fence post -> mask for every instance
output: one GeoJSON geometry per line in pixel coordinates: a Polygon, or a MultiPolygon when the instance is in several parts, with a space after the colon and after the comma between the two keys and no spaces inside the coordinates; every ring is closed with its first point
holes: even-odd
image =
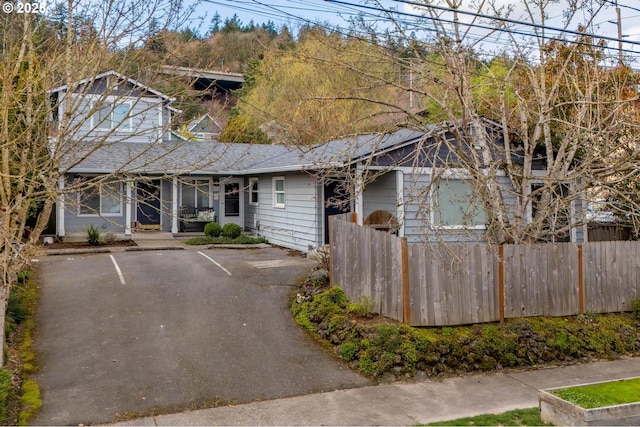
{"type": "Polygon", "coordinates": [[[500,323],[504,325],[505,315],[505,310],[504,303],[505,305],[504,286],[504,248],[501,244],[498,249],[499,263],[498,273],[499,289],[499,309],[500,323]]]}
{"type": "Polygon", "coordinates": [[[355,224],[357,224],[357,214],[356,212],[352,212],[352,218],[351,222],[355,224]]]}
{"type": "Polygon", "coordinates": [[[408,325],[412,324],[411,323],[410,316],[410,303],[409,280],[408,251],[407,238],[403,237],[401,240],[401,269],[402,291],[403,315],[403,322],[408,325]]]}
{"type": "Polygon", "coordinates": [[[579,310],[580,314],[585,314],[584,289],[583,263],[583,249],[582,245],[578,245],[578,280],[579,302],[579,310]]]}

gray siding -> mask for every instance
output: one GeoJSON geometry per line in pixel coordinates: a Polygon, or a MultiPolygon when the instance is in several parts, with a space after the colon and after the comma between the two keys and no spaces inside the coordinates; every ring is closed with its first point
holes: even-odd
{"type": "Polygon", "coordinates": [[[64,196],[65,204],[64,225],[66,234],[75,233],[86,233],[88,227],[92,225],[99,228],[102,233],[124,233],[126,218],[125,211],[125,198],[122,196],[122,207],[120,215],[111,215],[107,216],[93,215],[79,215],[78,193],[72,193],[64,196]]]}
{"type": "MultiPolygon", "coordinates": [[[[430,226],[429,209],[429,198],[426,190],[431,182],[430,174],[423,174],[405,173],[404,184],[405,216],[405,235],[409,243],[431,242],[458,243],[485,243],[484,230],[463,230],[435,229],[430,226]]],[[[513,187],[508,177],[498,177],[499,182],[503,188],[502,193],[507,210],[511,211],[517,200],[513,191],[513,187]]]]}
{"type": "MultiPolygon", "coordinates": [[[[428,195],[426,191],[430,183],[430,176],[426,174],[416,174],[406,173],[404,181],[405,215],[405,235],[410,243],[429,242],[440,242],[451,243],[455,242],[472,243],[485,243],[484,230],[437,230],[430,227],[428,207],[429,203],[428,195]]],[[[517,199],[513,186],[507,176],[497,178],[502,188],[502,196],[508,212],[513,212],[517,199]]],[[[578,226],[572,236],[572,241],[579,243],[584,242],[584,226],[578,226]]],[[[575,217],[580,218],[583,211],[583,201],[579,199],[574,202],[575,217]]]]}
{"type": "MultiPolygon", "coordinates": [[[[168,113],[162,105],[162,100],[158,97],[130,98],[117,98],[115,102],[125,102],[130,103],[131,131],[117,130],[112,131],[93,129],[91,118],[95,110],[94,106],[95,102],[107,101],[111,98],[103,98],[99,96],[77,96],[73,97],[73,108],[71,128],[75,130],[72,136],[73,140],[92,142],[92,141],[109,143],[118,141],[138,143],[150,143],[157,142],[162,136],[159,117],[161,107],[168,121],[168,113]]],[[[60,109],[64,112],[64,104],[60,104],[60,109]]],[[[163,122],[164,126],[168,124],[163,122]]]]}
{"type": "Polygon", "coordinates": [[[396,172],[392,171],[376,178],[373,182],[366,184],[363,194],[363,220],[370,214],[377,210],[383,210],[388,212],[397,218],[397,208],[398,204],[397,200],[396,183],[396,172]]]}
{"type": "Polygon", "coordinates": [[[322,244],[322,210],[321,189],[313,176],[297,173],[299,174],[259,175],[259,205],[255,207],[245,213],[247,228],[268,239],[272,244],[306,252],[322,244]],[[285,208],[277,208],[273,206],[273,192],[272,180],[273,176],[283,176],[285,180],[285,208]],[[253,227],[254,215],[260,224],[257,228],[253,227]]]}

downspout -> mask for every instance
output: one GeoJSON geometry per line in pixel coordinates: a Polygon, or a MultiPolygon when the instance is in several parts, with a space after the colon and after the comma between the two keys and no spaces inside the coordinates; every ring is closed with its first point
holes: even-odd
{"type": "Polygon", "coordinates": [[[125,236],[132,236],[132,230],[131,226],[132,220],[132,208],[131,210],[132,194],[131,189],[133,185],[132,181],[125,181],[126,190],[126,194],[125,215],[125,236]]]}
{"type": "Polygon", "coordinates": [[[65,196],[63,192],[65,185],[65,179],[63,174],[62,176],[58,177],[58,187],[60,191],[60,194],[58,198],[57,209],[56,221],[57,235],[59,237],[65,237],[65,196]]]}

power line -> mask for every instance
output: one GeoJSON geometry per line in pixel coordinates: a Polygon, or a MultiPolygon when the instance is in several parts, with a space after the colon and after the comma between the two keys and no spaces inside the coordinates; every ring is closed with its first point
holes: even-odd
{"type": "MultiPolygon", "coordinates": [[[[393,22],[393,15],[416,19],[415,23],[411,24],[410,20],[397,20],[405,27],[405,31],[435,31],[435,25],[424,29],[424,19],[431,19],[433,23],[448,24],[455,23],[440,17],[427,18],[423,15],[404,12],[391,8],[378,7],[338,0],[325,0],[325,4],[332,4],[338,8],[320,7],[317,2],[315,7],[309,7],[308,2],[301,0],[288,0],[288,6],[276,6],[257,0],[238,1],[208,0],[202,1],[215,5],[224,6],[254,14],[258,14],[275,20],[289,23],[293,21],[307,25],[317,26],[331,32],[337,32],[345,36],[352,35],[366,36],[370,34],[363,30],[359,30],[355,25],[351,25],[347,31],[336,26],[311,20],[295,13],[306,13],[310,12],[327,13],[357,17],[364,22],[393,22]]],[[[599,40],[620,41],[615,38],[599,36],[591,33],[584,33],[538,24],[487,15],[482,15],[486,19],[500,20],[520,26],[536,27],[560,33],[556,35],[550,34],[537,34],[520,29],[504,27],[495,27],[476,23],[456,22],[467,27],[488,31],[495,35],[467,33],[467,37],[478,42],[484,41],[491,45],[506,47],[510,44],[495,33],[504,33],[526,37],[538,37],[544,39],[607,49],[634,55],[639,55],[635,50],[615,48],[611,46],[577,40],[571,41],[561,36],[565,34],[574,34],[599,40]]],[[[425,7],[425,3],[418,3],[400,0],[393,0],[397,2],[425,7]]],[[[481,15],[470,12],[443,8],[449,12],[454,12],[476,15],[481,15]]],[[[640,42],[623,41],[632,45],[640,45],[640,42]]],[[[387,29],[388,34],[394,34],[393,29],[387,29]]]]}
{"type": "Polygon", "coordinates": [[[608,0],[604,0],[604,2],[615,6],[629,9],[640,12],[640,8],[632,7],[633,6],[624,5],[620,3],[614,1],[608,0]]]}
{"type": "MultiPolygon", "coordinates": [[[[595,47],[596,46],[620,51],[620,49],[607,46],[602,46],[592,43],[577,41],[572,41],[560,36],[563,33],[573,34],[581,36],[592,37],[596,39],[619,42],[619,39],[605,36],[599,36],[594,34],[563,29],[544,25],[481,14],[453,9],[440,6],[435,6],[403,0],[392,0],[398,2],[418,6],[422,8],[432,8],[445,11],[471,15],[475,17],[488,18],[509,23],[553,31],[559,31],[561,34],[557,36],[541,35],[536,36],[544,39],[558,41],[564,41],[577,44],[595,47]]],[[[493,27],[475,23],[467,23],[460,21],[447,20],[439,17],[426,18],[425,16],[391,9],[385,9],[377,6],[361,5],[339,0],[324,0],[328,2],[384,12],[390,14],[410,17],[418,19],[430,19],[436,22],[451,24],[457,24],[469,27],[503,32],[531,37],[535,36],[530,33],[510,28],[493,27]]],[[[635,50],[621,49],[622,52],[638,54],[635,50]]],[[[640,46],[640,42],[624,41],[627,43],[640,46]]]]}

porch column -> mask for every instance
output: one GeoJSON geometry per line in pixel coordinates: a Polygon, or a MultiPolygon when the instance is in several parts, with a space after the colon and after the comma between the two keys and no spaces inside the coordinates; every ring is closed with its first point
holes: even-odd
{"type": "Polygon", "coordinates": [[[133,185],[134,185],[132,181],[126,181],[125,184],[126,189],[125,192],[125,197],[126,201],[125,206],[125,236],[131,236],[132,232],[131,224],[132,222],[132,189],[133,185]]]}
{"type": "Polygon", "coordinates": [[[57,204],[56,227],[56,232],[57,236],[61,237],[65,237],[65,196],[63,191],[65,187],[65,179],[63,175],[58,178],[58,187],[60,191],[60,194],[58,198],[57,204]]]}
{"type": "Polygon", "coordinates": [[[398,231],[398,237],[405,237],[405,215],[404,192],[404,173],[400,170],[396,170],[396,178],[397,210],[396,215],[398,223],[400,227],[398,231]]]}
{"type": "Polygon", "coordinates": [[[178,233],[179,228],[178,227],[178,180],[175,176],[172,181],[172,207],[171,222],[172,220],[171,232],[174,234],[178,233]]]}
{"type": "Polygon", "coordinates": [[[363,195],[364,189],[364,181],[363,177],[364,171],[360,163],[356,163],[356,176],[355,191],[356,195],[355,202],[355,211],[357,215],[357,224],[362,226],[364,218],[363,219],[364,211],[363,195]]]}

